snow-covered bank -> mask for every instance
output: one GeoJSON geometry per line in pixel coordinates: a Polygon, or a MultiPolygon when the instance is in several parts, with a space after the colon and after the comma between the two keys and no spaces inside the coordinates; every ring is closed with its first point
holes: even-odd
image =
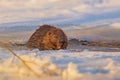
{"type": "Polygon", "coordinates": [[[26,79],[33,80],[72,80],[80,80],[78,79],[85,80],[99,80],[97,79],[103,80],[107,80],[105,79],[112,80],[120,80],[120,52],[107,52],[89,51],[85,50],[81,52],[80,51],[64,50],[46,51],[33,50],[33,51],[24,50],[20,51],[14,51],[24,59],[25,60],[30,62],[26,62],[29,66],[39,74],[42,73],[41,76],[42,77],[35,76],[34,73],[30,72],[29,70],[25,68],[25,65],[19,63],[22,63],[17,60],[15,60],[15,63],[10,63],[9,64],[10,60],[6,61],[11,57],[13,57],[6,51],[3,50],[5,49],[1,49],[0,52],[0,58],[1,62],[0,67],[0,80],[5,80],[9,79],[13,80],[21,80],[19,79],[26,80],[26,79]],[[41,66],[44,66],[44,69],[42,69],[43,67],[41,66]],[[31,64],[33,63],[36,63],[34,64],[31,64]],[[21,70],[24,69],[26,70],[21,70]]]}

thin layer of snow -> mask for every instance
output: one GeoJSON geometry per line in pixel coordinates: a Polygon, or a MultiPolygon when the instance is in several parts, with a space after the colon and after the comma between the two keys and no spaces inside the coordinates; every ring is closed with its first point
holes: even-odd
{"type": "MultiPolygon", "coordinates": [[[[49,69],[53,70],[53,71],[50,72],[54,72],[53,68],[56,72],[60,70],[61,71],[60,74],[56,75],[52,75],[48,77],[40,77],[24,76],[24,78],[22,80],[30,79],[29,80],[64,80],[107,80],[120,80],[120,52],[107,52],[91,51],[87,50],[81,51],[67,50],[63,50],[43,51],[35,50],[31,51],[25,50],[21,50],[23,51],[15,51],[15,53],[16,53],[22,57],[22,56],[26,55],[32,57],[30,58],[27,57],[22,59],[29,59],[29,61],[33,60],[31,61],[35,62],[37,58],[38,62],[40,61],[44,63],[48,60],[45,60],[48,59],[49,59],[48,63],[52,65],[50,67],[50,65],[45,68],[49,69]],[[32,58],[33,56],[35,59],[34,61],[32,58]],[[44,60],[41,60],[42,58],[44,60]],[[45,59],[43,58],[47,58],[45,59]],[[40,60],[38,60],[39,58],[40,60]]],[[[13,80],[18,80],[21,78],[16,78],[16,76],[14,76],[14,73],[11,72],[11,75],[7,74],[11,68],[9,66],[8,68],[4,67],[6,70],[6,72],[0,70],[0,80],[7,80],[9,77],[9,80],[15,79],[13,80]]],[[[0,66],[2,66],[2,62],[5,62],[6,60],[7,59],[11,57],[11,56],[8,52],[3,49],[0,49],[0,56],[1,64],[0,66]]],[[[19,66],[18,64],[16,67],[19,66]]],[[[22,71],[25,72],[27,71],[22,71]]],[[[42,65],[41,63],[40,65],[42,65]]],[[[34,67],[33,69],[35,69],[34,67]]]]}

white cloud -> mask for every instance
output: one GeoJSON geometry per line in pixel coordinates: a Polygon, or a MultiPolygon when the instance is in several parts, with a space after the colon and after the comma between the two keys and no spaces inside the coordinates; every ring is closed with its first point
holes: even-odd
{"type": "Polygon", "coordinates": [[[66,0],[68,1],[62,0],[0,0],[0,23],[12,22],[28,20],[32,20],[38,18],[42,19],[45,18],[55,17],[62,16],[71,17],[78,18],[82,17],[87,14],[99,14],[109,11],[119,10],[120,5],[120,1],[118,0],[66,0]]]}

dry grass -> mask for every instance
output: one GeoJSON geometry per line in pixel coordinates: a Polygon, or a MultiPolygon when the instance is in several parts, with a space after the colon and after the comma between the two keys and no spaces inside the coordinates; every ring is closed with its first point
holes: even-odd
{"type": "MultiPolygon", "coordinates": [[[[4,48],[10,52],[14,57],[12,61],[13,64],[15,58],[19,59],[24,65],[27,69],[36,75],[36,76],[41,77],[41,74],[40,74],[36,72],[28,65],[26,63],[30,62],[28,61],[23,60],[20,56],[19,56],[11,49],[8,47],[10,44],[11,43],[5,43],[0,41],[0,46],[4,48]]],[[[33,64],[34,64],[34,63],[33,62],[33,64]]],[[[43,75],[42,76],[43,78],[43,75]]]]}

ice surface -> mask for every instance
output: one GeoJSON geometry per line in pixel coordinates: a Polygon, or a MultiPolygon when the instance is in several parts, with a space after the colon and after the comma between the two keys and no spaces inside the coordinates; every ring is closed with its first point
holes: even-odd
{"type": "Polygon", "coordinates": [[[18,60],[16,61],[15,61],[14,65],[10,66],[9,64],[10,60],[8,59],[12,57],[6,50],[1,48],[0,51],[0,63],[1,61],[0,68],[0,80],[21,80],[59,80],[120,80],[120,52],[110,52],[92,51],[86,50],[82,51],[68,50],[56,50],[40,51],[36,49],[37,50],[28,51],[30,50],[24,50],[16,51],[18,50],[14,51],[25,60],[32,61],[30,62],[36,63],[40,66],[39,67],[34,65],[28,64],[32,68],[40,74],[41,69],[40,69],[43,64],[47,63],[46,70],[53,74],[43,73],[44,75],[48,75],[46,76],[39,77],[37,76],[33,76],[33,73],[32,73],[27,70],[22,70],[21,74],[20,71],[20,70],[25,67],[24,65],[20,64],[18,60]],[[26,75],[22,75],[23,73],[28,74],[26,75]],[[15,70],[19,72],[17,72],[15,74],[15,70]],[[8,62],[7,63],[7,64],[4,63],[8,62]],[[19,67],[20,69],[17,68],[19,67]],[[16,78],[19,77],[21,78],[16,78]],[[39,63],[40,62],[42,63],[39,63]],[[20,75],[22,76],[19,76],[20,75]]]}

